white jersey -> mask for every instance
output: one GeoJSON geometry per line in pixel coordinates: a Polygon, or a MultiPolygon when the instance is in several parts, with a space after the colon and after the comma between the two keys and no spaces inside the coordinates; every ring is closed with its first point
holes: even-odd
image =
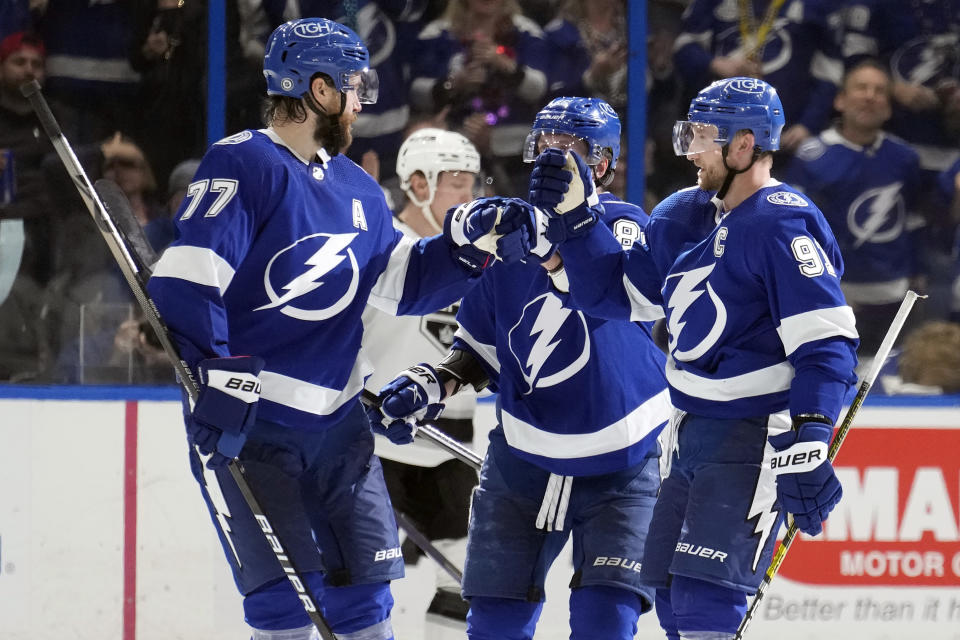
{"type": "MultiPolygon", "coordinates": [[[[400,372],[417,363],[424,362],[434,365],[447,354],[457,328],[456,316],[459,302],[449,307],[423,316],[395,316],[387,314],[372,306],[367,306],[362,317],[364,328],[362,347],[363,353],[373,364],[374,372],[366,381],[366,389],[377,392],[400,372]]],[[[403,463],[429,467],[435,466],[454,457],[431,444],[418,438],[410,445],[395,445],[384,437],[377,437],[375,451],[378,456],[403,463]]],[[[467,386],[456,395],[443,401],[446,407],[441,417],[452,419],[473,419],[478,397],[471,387],[467,386]]],[[[394,226],[406,236],[415,239],[420,238],[410,227],[394,217],[394,226]]]]}

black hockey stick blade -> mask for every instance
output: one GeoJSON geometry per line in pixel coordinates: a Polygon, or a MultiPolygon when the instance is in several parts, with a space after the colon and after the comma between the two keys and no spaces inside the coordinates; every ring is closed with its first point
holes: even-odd
{"type": "MultiPolygon", "coordinates": [[[[133,293],[176,370],[180,384],[191,400],[196,400],[199,388],[191,370],[182,359],[158,310],[146,291],[146,280],[149,274],[141,270],[140,265],[148,261],[148,256],[142,255],[135,258],[136,246],[127,243],[111,213],[94,188],[44,98],[39,84],[35,80],[20,86],[21,92],[29,101],[62,162],[73,181],[133,293]]],[[[337,640],[320,611],[318,604],[307,588],[306,582],[287,554],[279,533],[274,530],[266,514],[247,482],[241,465],[232,460],[227,467],[282,570],[290,582],[308,615],[324,640],[337,640]]],[[[113,211],[127,210],[124,215],[128,218],[133,216],[129,203],[121,191],[111,192],[113,211]]],[[[206,466],[202,464],[204,481],[208,487],[217,480],[206,466]]],[[[229,541],[230,532],[221,524],[221,534],[229,541]]],[[[218,516],[229,519],[233,517],[225,508],[218,516]]]]}
{"type": "MultiPolygon", "coordinates": [[[[427,424],[418,424],[416,435],[425,439],[449,453],[468,466],[479,472],[482,465],[482,459],[471,449],[434,426],[427,424]]],[[[360,402],[367,406],[379,407],[379,398],[367,389],[363,389],[360,398],[360,402]]]]}
{"type": "Polygon", "coordinates": [[[144,282],[148,280],[159,257],[150,243],[142,227],[136,218],[124,193],[116,183],[108,179],[100,179],[95,182],[94,187],[110,218],[114,223],[118,231],[130,249],[131,256],[137,261],[141,278],[144,282]]]}

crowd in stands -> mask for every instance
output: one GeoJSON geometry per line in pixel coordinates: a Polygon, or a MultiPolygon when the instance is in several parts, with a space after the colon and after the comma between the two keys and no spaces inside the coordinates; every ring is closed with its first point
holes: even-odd
{"type": "MultiPolygon", "coordinates": [[[[626,162],[643,162],[646,175],[646,210],[674,190],[695,184],[695,166],[673,154],[670,131],[696,90],[716,78],[747,75],[764,78],[779,89],[788,121],[774,168],[775,176],[802,189],[823,210],[840,241],[846,265],[845,290],[864,338],[861,355],[870,357],[907,287],[931,295],[916,311],[909,330],[933,322],[942,340],[960,320],[960,268],[956,251],[960,209],[960,0],[897,2],[886,0],[647,0],[647,141],[644,149],[623,149],[612,190],[623,198],[626,162]]],[[[173,378],[115,264],[19,86],[37,80],[91,180],[106,176],[120,185],[156,252],[174,238],[174,216],[205,147],[207,0],[7,0],[0,4],[0,152],[0,173],[15,181],[15,189],[0,201],[0,383],[172,383],[173,378]]],[[[534,114],[554,96],[601,96],[625,116],[629,54],[627,0],[240,0],[225,4],[227,133],[262,127],[259,110],[265,87],[261,69],[265,40],[276,25],[301,16],[324,16],[353,27],[366,41],[381,82],[379,102],[364,106],[346,154],[380,180],[398,211],[404,205],[395,174],[396,154],[404,138],[418,126],[438,126],[465,134],[481,151],[488,192],[524,197],[529,170],[522,163],[522,147],[534,114]]],[[[908,371],[926,371],[914,355],[908,371]]]]}

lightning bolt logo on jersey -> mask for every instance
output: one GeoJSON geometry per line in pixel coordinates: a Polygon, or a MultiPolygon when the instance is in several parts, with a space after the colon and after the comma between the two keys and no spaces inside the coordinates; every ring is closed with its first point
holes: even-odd
{"type": "Polygon", "coordinates": [[[519,365],[528,388],[525,393],[529,394],[536,388],[547,388],[561,383],[571,378],[583,369],[590,357],[590,340],[586,319],[581,312],[564,308],[561,299],[551,291],[536,298],[526,305],[520,318],[508,333],[508,342],[511,353],[519,365]]]}
{"type": "Polygon", "coordinates": [[[349,306],[356,295],[359,279],[359,271],[356,258],[349,245],[357,237],[358,233],[338,234],[318,233],[301,239],[277,253],[269,262],[264,277],[264,285],[271,302],[254,310],[258,311],[280,307],[281,313],[303,320],[318,321],[332,317],[349,306]],[[297,263],[302,263],[302,273],[280,287],[284,294],[279,295],[272,280],[272,274],[287,274],[295,272],[297,263]],[[320,295],[306,296],[319,288],[320,295]],[[289,303],[298,298],[299,307],[289,303]],[[300,259],[304,254],[310,256],[305,260],[300,259]],[[307,304],[310,308],[301,308],[307,304]]]}
{"type": "MultiPolygon", "coordinates": [[[[598,320],[568,306],[569,295],[555,289],[545,269],[536,263],[495,264],[463,300],[457,318],[460,324],[453,347],[471,352],[489,371],[492,388],[498,392],[498,418],[507,443],[515,455],[559,475],[588,475],[608,473],[630,467],[649,453],[672,411],[663,373],[664,357],[645,328],[635,323],[598,320]]],[[[606,212],[600,220],[612,230],[622,230],[617,242],[623,251],[625,233],[636,239],[647,218],[642,211],[607,194],[600,195],[606,212]]]]}
{"type": "Polygon", "coordinates": [[[322,152],[308,161],[289,148],[274,131],[245,131],[211,147],[203,159],[177,218],[179,236],[157,264],[148,287],[179,345],[181,354],[191,366],[210,355],[257,354],[265,359],[258,417],[275,423],[315,428],[334,423],[348,411],[372,368],[360,354],[363,311],[368,302],[390,314],[421,314],[453,304],[469,286],[465,272],[454,263],[446,242],[406,239],[395,227],[379,186],[363,170],[342,155],[331,158],[322,152]]]}
{"type": "Polygon", "coordinates": [[[848,208],[847,223],[851,234],[855,237],[854,248],[859,248],[866,242],[881,244],[890,242],[898,238],[903,231],[905,222],[905,211],[901,192],[903,185],[901,181],[864,191],[848,208]]]}
{"type": "Polygon", "coordinates": [[[829,129],[803,145],[788,168],[787,179],[821,205],[823,213],[833,230],[846,263],[844,283],[889,283],[914,276],[916,255],[912,232],[922,221],[914,212],[917,202],[921,177],[918,154],[899,138],[882,133],[869,148],[854,144],[842,137],[837,129],[829,129]]]}
{"type": "Polygon", "coordinates": [[[668,325],[669,329],[669,348],[674,359],[684,361],[695,360],[715,346],[726,325],[727,314],[725,306],[709,282],[704,282],[716,266],[715,263],[687,272],[670,275],[667,280],[667,289],[673,286],[672,292],[667,296],[667,305],[670,310],[668,325]],[[714,321],[706,335],[691,338],[692,330],[685,336],[683,332],[688,323],[683,318],[706,291],[710,303],[701,305],[690,313],[691,317],[713,317],[714,321]],[[681,343],[690,347],[682,348],[681,343]]]}
{"type": "MultiPolygon", "coordinates": [[[[691,414],[719,418],[745,417],[776,413],[787,408],[794,371],[791,358],[819,341],[838,337],[857,338],[852,311],[845,303],[838,281],[844,266],[828,224],[815,205],[788,186],[772,180],[726,215],[719,214],[716,201],[707,192],[686,190],[673,194],[657,207],[645,231],[647,246],[639,255],[635,249],[629,256],[640,266],[625,270],[632,288],[627,289],[664,308],[670,339],[670,356],[666,370],[674,406],[691,414]],[[700,228],[700,241],[694,244],[685,236],[700,228]],[[777,282],[770,290],[764,282],[777,282]]],[[[599,307],[586,310],[602,317],[620,317],[631,312],[626,305],[616,311],[599,307]]],[[[593,278],[610,278],[608,274],[597,273],[593,278]]],[[[833,348],[848,349],[841,342],[833,348]]]]}

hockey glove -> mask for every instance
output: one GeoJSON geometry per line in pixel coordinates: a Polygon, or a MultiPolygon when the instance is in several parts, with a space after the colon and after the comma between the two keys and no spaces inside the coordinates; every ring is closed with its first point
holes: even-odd
{"type": "Polygon", "coordinates": [[[493,257],[509,264],[523,259],[530,253],[531,241],[536,235],[536,209],[518,198],[480,198],[450,210],[445,219],[444,234],[455,247],[455,256],[459,261],[475,271],[489,266],[493,257]]]}
{"type": "Polygon", "coordinates": [[[804,422],[797,428],[769,438],[769,442],[778,453],[772,459],[772,466],[777,475],[777,496],[783,510],[793,515],[795,523],[800,530],[812,536],[819,534],[822,530],[822,523],[842,497],[842,487],[826,454],[833,430],[831,425],[819,422],[804,422]]]}
{"type": "Polygon", "coordinates": [[[366,408],[367,417],[374,432],[385,436],[394,444],[408,444],[413,442],[419,421],[433,420],[440,416],[444,406],[441,402],[445,396],[445,389],[433,367],[427,364],[421,363],[401,372],[397,377],[382,388],[379,393],[380,407],[370,406],[366,408]]]}
{"type": "Polygon", "coordinates": [[[559,243],[584,234],[596,223],[603,211],[594,185],[592,169],[575,153],[551,148],[543,151],[536,159],[529,186],[529,202],[538,208],[557,215],[551,215],[546,228],[546,239],[553,243],[559,243]]]}
{"type": "Polygon", "coordinates": [[[205,359],[198,364],[200,391],[192,412],[185,417],[189,441],[197,446],[201,454],[212,456],[207,461],[208,468],[214,469],[222,467],[238,456],[246,440],[246,433],[255,422],[257,406],[261,389],[258,375],[264,366],[264,359],[253,356],[205,359]]]}

